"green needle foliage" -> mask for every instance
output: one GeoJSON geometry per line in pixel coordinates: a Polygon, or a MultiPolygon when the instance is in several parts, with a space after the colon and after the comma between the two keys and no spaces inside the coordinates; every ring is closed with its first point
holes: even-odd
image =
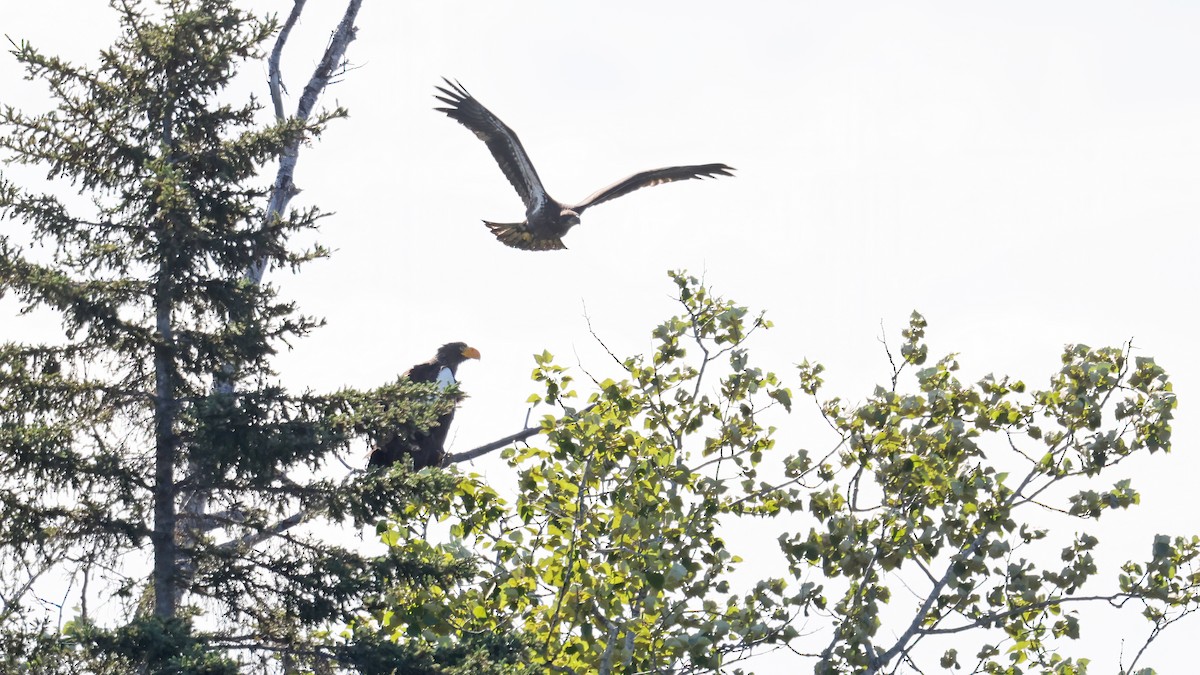
{"type": "Polygon", "coordinates": [[[57,315],[64,331],[60,342],[0,345],[0,660],[7,671],[229,673],[251,666],[328,671],[339,665],[387,673],[389,662],[419,673],[458,667],[480,672],[508,647],[503,639],[455,651],[401,650],[394,644],[338,631],[393,585],[446,583],[470,568],[403,556],[401,550],[370,558],[347,532],[453,489],[451,478],[429,472],[348,473],[336,459],[354,440],[427,430],[457,397],[403,381],[374,390],[292,394],[275,384],[269,360],[282,343],[303,336],[318,324],[245,274],[252,267],[295,269],[325,252],[293,246],[293,236],[312,229],[321,214],[313,208],[266,219],[270,181],[260,174],[292,143],[316,138],[343,110],[269,123],[252,97],[236,103],[234,78],[242,66],[259,58],[276,25],[241,12],[228,0],[165,0],[149,7],[135,0],[112,0],[121,20],[121,35],[93,66],[71,64],[20,42],[11,53],[48,92],[54,109],[35,115],[6,106],[0,113],[0,146],[7,160],[46,171],[46,187],[24,186],[0,175],[0,293],[29,313],[57,315]],[[334,524],[335,537],[301,523],[334,524]]]}
{"type": "MultiPolygon", "coordinates": [[[[582,405],[572,374],[546,354],[537,356],[533,377],[544,390],[531,399],[560,409],[541,421],[545,444],[505,451],[520,480],[511,503],[471,476],[461,479],[455,503],[438,511],[457,513],[449,543],[434,547],[411,524],[387,529],[385,541],[457,560],[478,560],[481,574],[474,584],[393,593],[391,609],[374,617],[395,638],[451,643],[465,634],[522,633],[530,662],[548,673],[737,672],[744,656],[786,646],[817,673],[876,673],[945,668],[991,673],[1085,673],[1089,659],[1068,655],[1071,641],[1082,634],[1086,606],[1139,608],[1150,623],[1143,644],[1200,607],[1199,539],[1155,536],[1152,559],[1101,575],[1093,555],[1103,533],[1093,525],[1111,509],[1135,507],[1139,496],[1127,479],[1105,485],[1103,474],[1133,455],[1168,450],[1175,399],[1165,372],[1149,358],[1130,358],[1129,349],[1066,347],[1062,368],[1040,392],[1019,381],[988,376],[968,387],[955,378],[959,366],[952,355],[929,365],[924,318],[914,313],[887,382],[858,405],[820,398],[823,367],[806,361],[799,366],[799,390],[812,399],[833,434],[825,453],[779,450],[775,425],[790,421],[794,397],[775,374],[752,363],[752,334],[771,325],[763,316],[716,295],[692,277],[673,272],[682,312],[652,331],[657,347],[646,357],[614,358],[616,376],[594,380],[582,405]],[[748,559],[778,558],[778,576],[747,579],[748,559]],[[736,551],[727,533],[747,526],[762,534],[762,544],[736,551]]],[[[1121,669],[1131,672],[1143,653],[1133,648],[1121,669]]]]}

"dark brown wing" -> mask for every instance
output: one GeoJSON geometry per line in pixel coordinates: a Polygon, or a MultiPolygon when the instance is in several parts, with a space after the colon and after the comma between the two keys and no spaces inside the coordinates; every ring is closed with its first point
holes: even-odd
{"type": "Polygon", "coordinates": [[[389,467],[400,461],[407,455],[411,454],[410,445],[399,436],[394,434],[384,442],[377,444],[369,456],[368,467],[389,467]]]}
{"type": "Polygon", "coordinates": [[[416,450],[412,453],[414,464],[414,469],[419,470],[428,466],[440,466],[446,454],[444,448],[450,426],[454,416],[453,410],[439,418],[435,426],[429,429],[426,434],[416,437],[416,450]]]}
{"type": "Polygon", "coordinates": [[[522,199],[528,211],[541,207],[550,201],[531,161],[515,133],[498,118],[475,99],[458,83],[444,78],[447,87],[436,87],[444,96],[434,96],[451,107],[435,108],[472,130],[485,143],[507,178],[522,199]]]}
{"type": "Polygon", "coordinates": [[[410,381],[417,382],[435,382],[443,366],[434,361],[430,361],[416,365],[411,368],[404,374],[410,381]]]}
{"type": "MultiPolygon", "coordinates": [[[[369,458],[368,467],[386,467],[400,461],[407,455],[412,455],[415,470],[419,470],[427,466],[439,466],[445,455],[444,445],[454,414],[452,410],[440,417],[435,425],[423,433],[416,433],[409,439],[400,434],[394,434],[384,442],[377,444],[369,458]]],[[[435,359],[413,366],[404,375],[409,381],[429,383],[436,382],[444,366],[435,359]]]]}
{"type": "Polygon", "coordinates": [[[454,416],[453,411],[440,417],[435,426],[422,434],[415,434],[410,441],[399,435],[393,435],[385,441],[376,445],[369,457],[368,467],[389,467],[401,461],[407,456],[412,456],[414,470],[419,470],[428,466],[440,466],[445,457],[444,445],[454,416]]]}
{"type": "Polygon", "coordinates": [[[669,167],[637,173],[596,192],[581,202],[569,208],[580,214],[584,209],[622,196],[642,188],[675,181],[719,176],[732,176],[733,168],[719,163],[711,164],[669,167]]]}

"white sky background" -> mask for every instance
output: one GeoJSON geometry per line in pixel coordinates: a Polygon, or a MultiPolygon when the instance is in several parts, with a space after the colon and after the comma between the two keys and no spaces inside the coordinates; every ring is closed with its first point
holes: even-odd
{"type": "MultiPolygon", "coordinates": [[[[295,276],[271,271],[269,280],[330,324],[277,361],[286,382],[320,390],[381,385],[451,340],[465,340],[484,355],[458,372],[469,396],[456,418],[451,451],[463,451],[519,430],[525,415],[533,353],[548,349],[570,366],[578,359],[600,378],[616,374],[586,331],[584,305],[596,331],[621,355],[648,351],[652,327],[675,311],[665,270],[682,268],[706,277],[718,293],[766,311],[777,327],[752,344],[753,359],[795,384],[792,365],[806,357],[828,366],[826,396],[860,400],[890,372],[879,341],[881,321],[893,345],[913,308],[928,317],[931,358],[959,351],[964,382],[994,371],[1044,386],[1065,344],[1117,345],[1128,339],[1168,368],[1180,399],[1172,453],[1125,467],[1143,493],[1142,507],[1080,527],[1100,536],[1108,562],[1148,556],[1153,533],[1200,533],[1193,503],[1200,371],[1196,348],[1200,190],[1200,5],[1182,2],[944,3],[680,2],[367,2],[349,55],[355,67],[331,92],[353,115],[300,155],[297,206],[316,204],[337,214],[324,221],[321,238],[336,254],[295,276]],[[481,142],[463,127],[434,111],[433,87],[443,75],[456,79],[519,134],[551,195],[569,203],[635,171],[676,164],[723,162],[737,168],[737,177],[657,186],[587,211],[562,252],[530,253],[500,246],[479,221],[520,221],[524,208],[481,142]]],[[[0,32],[75,60],[89,60],[113,39],[114,14],[99,0],[4,1],[0,32]]],[[[294,103],[345,3],[341,0],[312,0],[284,64],[294,103]]],[[[1121,631],[1137,642],[1143,623],[1107,632],[1088,615],[1083,631],[1108,637],[1082,649],[1103,672],[1115,671],[1121,631]]],[[[45,101],[6,57],[0,60],[0,102],[40,111],[45,101]]],[[[1142,664],[1181,673],[1191,621],[1168,632],[1142,664]]],[[[803,403],[780,447],[826,447],[803,403]]],[[[512,471],[492,455],[472,468],[500,480],[512,471]]],[[[246,83],[266,101],[265,74],[252,65],[246,83]]],[[[4,304],[2,340],[20,334],[4,304]]],[[[291,3],[259,1],[252,7],[285,12],[291,3]]]]}

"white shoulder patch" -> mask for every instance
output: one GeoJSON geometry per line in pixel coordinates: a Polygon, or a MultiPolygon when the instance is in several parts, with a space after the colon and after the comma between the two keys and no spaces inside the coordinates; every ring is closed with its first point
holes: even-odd
{"type": "Polygon", "coordinates": [[[443,390],[450,386],[457,383],[449,367],[443,367],[439,372],[436,381],[439,389],[443,390]]]}

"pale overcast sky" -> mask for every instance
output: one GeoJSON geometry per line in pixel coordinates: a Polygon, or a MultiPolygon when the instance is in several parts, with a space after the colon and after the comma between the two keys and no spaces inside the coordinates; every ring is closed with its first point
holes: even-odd
{"type": "MultiPolygon", "coordinates": [[[[1063,344],[1117,345],[1132,337],[1139,355],[1153,355],[1173,376],[1180,401],[1172,454],[1128,466],[1144,496],[1141,508],[1087,526],[1105,542],[1107,562],[1148,556],[1153,533],[1200,534],[1194,503],[1200,392],[1197,309],[1200,194],[1200,4],[1185,2],[966,3],[962,2],[394,2],[366,0],[349,57],[355,66],[331,92],[352,114],[301,155],[296,206],[315,204],[331,211],[320,237],[336,254],[295,276],[270,272],[269,280],[330,324],[278,361],[285,382],[319,389],[382,384],[451,340],[465,340],[484,354],[459,370],[468,398],[455,420],[451,451],[463,451],[516,431],[524,421],[533,353],[548,349],[570,366],[578,359],[600,377],[616,375],[588,334],[583,312],[618,355],[646,351],[653,326],[674,311],[666,270],[685,268],[706,278],[720,293],[769,312],[777,327],[755,344],[754,359],[794,383],[792,365],[806,357],[828,366],[826,395],[860,400],[889,375],[879,325],[894,343],[913,308],[927,316],[932,356],[960,352],[964,382],[1004,372],[1041,387],[1058,365],[1063,344]],[[569,203],[638,169],[721,161],[737,168],[737,177],[658,186],[589,210],[562,252],[528,253],[498,245],[479,220],[516,221],[524,208],[481,142],[465,129],[434,110],[433,88],[443,75],[456,79],[519,134],[551,195],[569,203]]],[[[0,32],[77,60],[90,58],[112,39],[113,15],[99,0],[4,1],[0,32]]],[[[313,0],[285,61],[285,76],[297,96],[345,3],[313,0]]],[[[1122,633],[1136,644],[1144,633],[1143,621],[1102,627],[1103,619],[1083,627],[1101,638],[1078,650],[1104,672],[1115,672],[1122,633]]],[[[1147,662],[1164,673],[1185,672],[1195,620],[1156,643],[1147,662]]],[[[0,102],[40,109],[39,90],[20,82],[11,59],[1,59],[0,102]]],[[[780,434],[783,449],[824,444],[804,407],[780,434]]],[[[512,471],[492,455],[472,468],[498,480],[512,471]]],[[[265,76],[256,63],[245,83],[266,99],[265,76]]],[[[260,0],[251,6],[284,12],[291,3],[260,0]]]]}

